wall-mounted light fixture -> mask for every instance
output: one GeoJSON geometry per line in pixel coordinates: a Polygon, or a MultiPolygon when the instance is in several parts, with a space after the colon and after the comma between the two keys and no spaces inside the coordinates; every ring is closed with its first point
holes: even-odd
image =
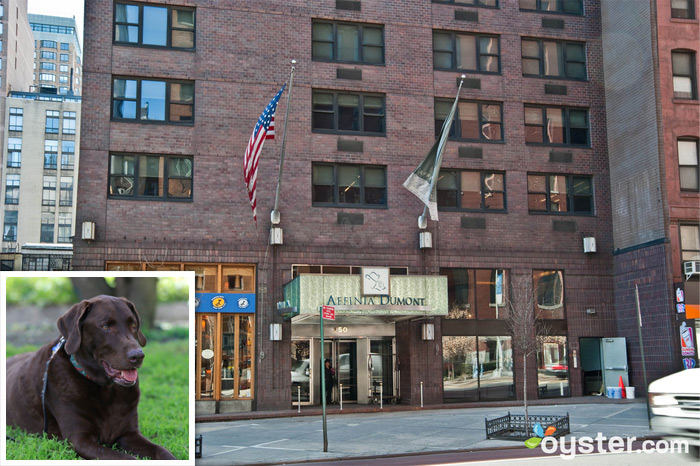
{"type": "Polygon", "coordinates": [[[431,341],[435,339],[435,328],[433,323],[423,323],[421,326],[421,336],[422,340],[427,341],[431,341]]]}
{"type": "Polygon", "coordinates": [[[595,237],[584,237],[583,240],[583,245],[584,253],[593,253],[597,252],[596,244],[596,240],[595,237]]]}
{"type": "Polygon", "coordinates": [[[93,222],[86,221],[82,223],[82,233],[81,238],[84,240],[88,240],[92,241],[95,240],[95,223],[93,222]]]}
{"type": "Polygon", "coordinates": [[[270,340],[273,341],[281,341],[282,339],[282,324],[278,323],[274,323],[270,324],[270,340]]]}

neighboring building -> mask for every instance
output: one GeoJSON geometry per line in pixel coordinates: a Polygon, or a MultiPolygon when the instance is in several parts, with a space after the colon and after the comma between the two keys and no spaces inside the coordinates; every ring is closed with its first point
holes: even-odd
{"type": "Polygon", "coordinates": [[[2,252],[0,256],[4,270],[70,270],[71,245],[75,222],[75,210],[77,195],[76,184],[79,162],[80,97],[46,94],[13,92],[6,98],[7,106],[5,115],[7,142],[3,150],[3,175],[0,179],[3,209],[2,226],[2,252]]]}
{"type": "Polygon", "coordinates": [[[618,334],[628,338],[630,366],[636,385],[642,386],[642,359],[638,335],[635,285],[638,285],[643,317],[643,342],[649,381],[697,363],[696,348],[686,348],[680,336],[683,326],[687,338],[700,317],[700,205],[698,155],[698,141],[700,137],[700,109],[698,97],[698,55],[700,51],[699,2],[692,0],[660,0],[649,2],[630,0],[603,0],[602,6],[606,96],[614,237],[615,288],[618,334]],[[684,303],[677,300],[676,288],[685,288],[684,303]]]}
{"type": "Polygon", "coordinates": [[[47,92],[51,89],[60,94],[69,94],[80,95],[82,86],[82,50],[76,28],[75,18],[69,18],[34,14],[30,14],[28,19],[34,36],[35,45],[34,58],[34,71],[33,82],[39,92],[47,92]]]}
{"type": "Polygon", "coordinates": [[[569,397],[598,391],[603,382],[599,350],[602,337],[617,336],[614,294],[612,229],[599,1],[479,0],[468,6],[454,2],[350,1],[311,4],[301,0],[239,8],[225,2],[104,2],[88,0],[86,6],[83,126],[76,226],[93,225],[95,236],[75,236],[73,268],[81,270],[188,270],[196,273],[196,394],[198,412],[283,409],[302,396],[302,403],[319,403],[320,363],[319,305],[336,305],[337,321],[327,323],[324,350],[338,370],[345,401],[370,402],[382,381],[384,393],[410,404],[522,397],[521,354],[511,346],[500,297],[521,276],[536,290],[536,306],[553,331],[528,363],[529,397],[569,397]],[[284,235],[270,243],[267,215],[273,204],[286,96],[277,111],[277,141],[267,141],[260,160],[257,188],[259,226],[254,223],[243,180],[243,154],[259,114],[288,77],[290,59],[298,59],[292,94],[280,208],[284,235]],[[461,73],[467,74],[452,135],[447,145],[438,186],[440,222],[428,221],[433,247],[419,247],[417,220],[424,206],[401,185],[429,151],[454,98],[461,73]],[[594,238],[598,246],[584,253],[584,238],[594,238]],[[283,317],[290,306],[301,313],[287,321],[283,317]],[[390,291],[370,291],[388,283],[390,291]],[[580,369],[585,358],[591,370],[580,369]]]}

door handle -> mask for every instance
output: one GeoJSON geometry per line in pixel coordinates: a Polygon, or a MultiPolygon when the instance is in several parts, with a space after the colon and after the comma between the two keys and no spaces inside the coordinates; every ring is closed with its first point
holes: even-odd
{"type": "Polygon", "coordinates": [[[628,366],[624,366],[620,367],[605,367],[606,370],[615,370],[628,371],[628,366]]]}

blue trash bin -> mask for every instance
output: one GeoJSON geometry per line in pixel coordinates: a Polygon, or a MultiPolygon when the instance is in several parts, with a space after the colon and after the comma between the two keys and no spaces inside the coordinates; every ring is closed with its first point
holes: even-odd
{"type": "Polygon", "coordinates": [[[613,398],[616,399],[621,399],[622,397],[622,391],[621,387],[613,387],[613,398]]]}

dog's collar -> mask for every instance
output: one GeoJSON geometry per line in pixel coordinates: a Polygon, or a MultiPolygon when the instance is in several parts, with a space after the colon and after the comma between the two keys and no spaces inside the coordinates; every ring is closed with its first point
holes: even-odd
{"type": "Polygon", "coordinates": [[[46,363],[44,375],[43,380],[43,386],[41,396],[42,402],[42,406],[44,421],[44,432],[48,434],[48,419],[46,415],[46,409],[45,400],[46,394],[48,387],[48,372],[49,366],[52,360],[56,354],[63,346],[65,342],[65,339],[62,335],[57,344],[52,347],[52,352],[50,357],[46,363]]]}
{"type": "Polygon", "coordinates": [[[90,380],[92,380],[85,370],[80,364],[77,360],[74,355],[70,355],[70,361],[75,368],[79,373],[85,377],[90,380]]]}

